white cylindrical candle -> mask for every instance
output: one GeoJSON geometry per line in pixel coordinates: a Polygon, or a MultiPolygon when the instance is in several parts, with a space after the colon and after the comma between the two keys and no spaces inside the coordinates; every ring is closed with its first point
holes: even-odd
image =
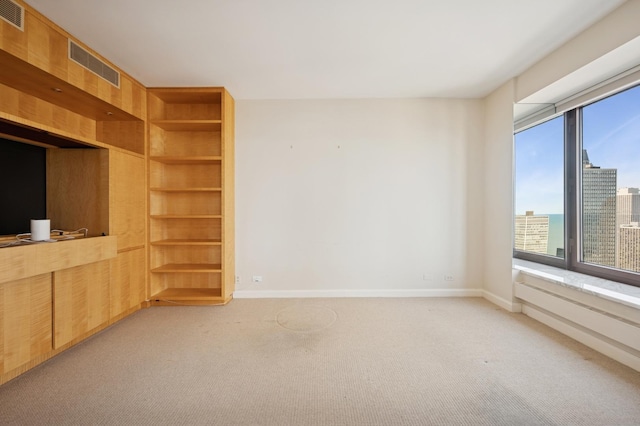
{"type": "Polygon", "coordinates": [[[42,241],[50,239],[50,219],[45,219],[39,220],[31,219],[31,241],[42,241]]]}

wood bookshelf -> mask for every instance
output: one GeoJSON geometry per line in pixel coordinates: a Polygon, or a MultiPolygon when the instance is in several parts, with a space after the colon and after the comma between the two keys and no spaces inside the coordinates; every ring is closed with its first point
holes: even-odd
{"type": "Polygon", "coordinates": [[[224,88],[152,88],[148,90],[149,174],[149,227],[151,303],[155,305],[184,305],[225,304],[231,299],[234,288],[234,265],[233,192],[234,188],[233,175],[234,112],[233,99],[224,88]]]}

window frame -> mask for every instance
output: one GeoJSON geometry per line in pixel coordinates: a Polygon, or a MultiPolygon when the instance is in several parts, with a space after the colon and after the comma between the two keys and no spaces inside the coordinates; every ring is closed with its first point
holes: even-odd
{"type": "MultiPolygon", "coordinates": [[[[605,266],[582,262],[582,247],[581,243],[582,229],[582,160],[582,108],[605,98],[603,97],[560,113],[553,114],[538,122],[514,132],[514,160],[515,158],[515,134],[524,131],[536,125],[542,124],[564,114],[564,258],[541,254],[522,251],[515,248],[515,232],[512,236],[513,257],[560,268],[596,277],[640,287],[640,272],[627,271],[605,266]]],[[[640,85],[635,85],[631,87],[619,90],[605,97],[613,96],[640,85]]],[[[513,214],[512,230],[515,230],[515,214],[513,214]]],[[[514,180],[515,184],[515,161],[514,163],[514,180]]],[[[515,202],[515,185],[514,186],[514,204],[515,202]]]]}
{"type": "MultiPolygon", "coordinates": [[[[515,249],[515,214],[513,214],[512,221],[512,254],[513,258],[525,260],[565,269],[569,269],[566,261],[567,257],[567,211],[567,148],[567,118],[566,114],[555,114],[546,117],[542,120],[532,123],[514,133],[514,160],[513,181],[515,182],[515,135],[520,132],[524,131],[551,121],[563,115],[564,115],[564,140],[563,144],[564,148],[564,211],[564,239],[565,257],[562,258],[546,254],[536,253],[519,250],[515,249]]],[[[513,201],[515,206],[515,184],[513,189],[514,196],[513,201]]]]}

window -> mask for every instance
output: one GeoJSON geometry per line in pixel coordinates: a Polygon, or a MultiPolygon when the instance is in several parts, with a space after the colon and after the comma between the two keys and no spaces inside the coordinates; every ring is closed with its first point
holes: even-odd
{"type": "Polygon", "coordinates": [[[558,257],[564,259],[564,117],[560,116],[519,133],[515,135],[515,211],[514,248],[520,251],[558,257]]]}
{"type": "Polygon", "coordinates": [[[640,286],[640,85],[590,104],[566,112],[562,115],[515,134],[515,183],[514,256],[640,286]]]}

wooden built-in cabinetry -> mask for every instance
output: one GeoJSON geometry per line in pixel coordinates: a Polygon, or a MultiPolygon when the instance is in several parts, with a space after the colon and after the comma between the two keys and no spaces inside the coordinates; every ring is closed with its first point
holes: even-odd
{"type": "Polygon", "coordinates": [[[41,146],[47,149],[47,213],[53,229],[73,230],[89,228],[89,238],[32,245],[0,248],[0,385],[141,308],[156,304],[214,305],[227,303],[232,297],[234,286],[234,100],[224,88],[158,88],[148,89],[121,71],[118,87],[68,59],[69,40],[82,44],[20,0],[13,0],[25,8],[24,31],[0,19],[0,137],[41,146]]]}
{"type": "Polygon", "coordinates": [[[110,276],[111,261],[117,258],[117,236],[99,237],[13,247],[0,249],[0,384],[12,377],[55,354],[57,349],[62,349],[109,324],[110,320],[109,297],[114,283],[110,276]]]}
{"type": "Polygon", "coordinates": [[[234,116],[233,98],[223,88],[148,88],[149,165],[150,287],[152,304],[224,304],[231,299],[234,286],[233,176],[234,172],[233,142],[234,116]]]}
{"type": "Polygon", "coordinates": [[[87,227],[91,238],[21,246],[0,248],[0,384],[5,382],[148,304],[147,261],[147,177],[146,88],[120,70],[119,86],[114,85],[68,58],[69,39],[81,43],[20,0],[14,0],[25,9],[24,28],[20,29],[0,19],[0,137],[47,148],[47,217],[51,219],[52,229],[74,230],[87,227]]]}

